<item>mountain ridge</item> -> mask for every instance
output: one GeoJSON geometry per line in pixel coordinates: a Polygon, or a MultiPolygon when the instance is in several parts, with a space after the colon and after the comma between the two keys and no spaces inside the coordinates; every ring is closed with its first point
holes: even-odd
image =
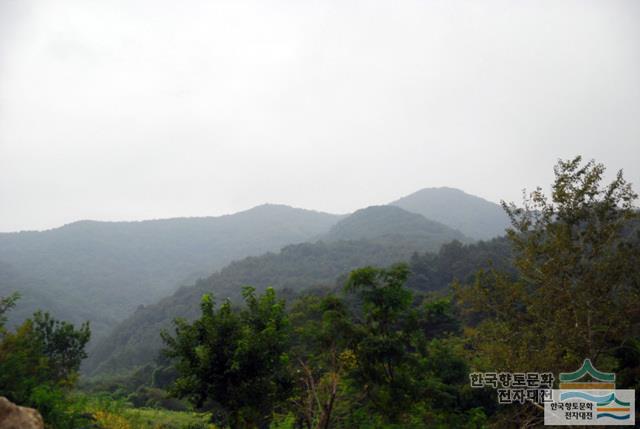
{"type": "Polygon", "coordinates": [[[445,187],[427,187],[393,201],[389,205],[397,206],[411,212],[420,214],[429,219],[443,223],[461,232],[469,237],[480,240],[487,240],[504,234],[506,228],[510,225],[509,220],[501,206],[485,199],[465,192],[457,188],[445,187]]]}

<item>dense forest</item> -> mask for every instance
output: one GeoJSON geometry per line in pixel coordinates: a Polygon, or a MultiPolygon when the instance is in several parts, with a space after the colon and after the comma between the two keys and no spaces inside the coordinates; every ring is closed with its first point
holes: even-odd
{"type": "Polygon", "coordinates": [[[302,242],[325,232],[339,220],[340,216],[277,205],[263,205],[247,211],[226,216],[202,218],[184,218],[135,222],[107,222],[81,221],[43,232],[0,233],[0,277],[6,269],[20,276],[19,285],[9,282],[0,284],[0,294],[7,294],[14,290],[21,290],[24,296],[17,304],[9,322],[19,322],[38,308],[43,308],[60,318],[78,323],[83,320],[91,320],[94,338],[101,338],[139,305],[152,303],[172,292],[180,285],[189,284],[237,259],[278,249],[287,244],[302,242]],[[65,296],[49,305],[48,296],[65,296]]]}
{"type": "Polygon", "coordinates": [[[542,425],[542,406],[534,401],[499,406],[494,388],[476,389],[470,386],[470,372],[573,372],[587,357],[601,370],[617,373],[617,388],[640,388],[640,225],[636,193],[620,172],[607,184],[604,165],[578,158],[557,163],[549,196],[538,187],[520,204],[502,204],[510,225],[503,237],[473,243],[473,229],[463,223],[473,215],[453,216],[458,228],[410,211],[401,204],[368,208],[334,222],[308,242],[288,245],[277,252],[243,258],[151,305],[142,305],[92,348],[87,360],[90,325],[63,322],[39,311],[15,328],[6,321],[21,297],[9,293],[0,302],[0,392],[11,401],[38,409],[50,428],[143,428],[429,428],[536,427],[542,425]]]}

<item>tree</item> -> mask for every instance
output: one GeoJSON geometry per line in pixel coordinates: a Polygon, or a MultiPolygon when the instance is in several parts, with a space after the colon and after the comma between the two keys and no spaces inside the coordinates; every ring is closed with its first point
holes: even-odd
{"type": "Polygon", "coordinates": [[[294,409],[300,416],[306,428],[329,429],[335,420],[336,409],[341,412],[340,402],[346,395],[344,381],[355,360],[353,352],[350,348],[352,340],[352,326],[348,309],[342,300],[334,295],[322,297],[310,295],[297,300],[290,313],[293,329],[294,345],[291,354],[296,357],[294,363],[298,380],[298,389],[293,399],[294,409]]]}
{"type": "Polygon", "coordinates": [[[47,358],[50,375],[50,379],[69,384],[73,384],[81,363],[87,356],[85,348],[91,337],[89,322],[83,323],[78,330],[70,323],[53,319],[49,314],[38,311],[32,316],[32,323],[36,340],[40,345],[42,352],[47,358]]]}
{"type": "Polygon", "coordinates": [[[373,407],[379,410],[385,415],[393,419],[403,412],[415,399],[415,386],[410,376],[410,370],[414,356],[410,353],[413,337],[417,326],[410,310],[412,301],[412,293],[404,287],[409,272],[407,264],[399,264],[386,269],[367,267],[356,270],[351,273],[345,287],[346,291],[356,293],[362,304],[359,319],[354,324],[355,345],[354,350],[357,362],[352,375],[355,381],[366,393],[367,399],[373,407]]]}
{"type": "Polygon", "coordinates": [[[188,398],[200,408],[209,401],[221,407],[220,414],[214,417],[217,421],[235,427],[265,427],[272,417],[273,410],[287,398],[291,383],[287,368],[288,360],[289,322],[285,311],[284,302],[277,300],[274,290],[270,288],[261,296],[256,297],[254,288],[245,288],[243,292],[246,308],[235,310],[227,299],[216,311],[213,299],[208,295],[203,296],[201,304],[201,317],[191,324],[178,318],[175,322],[175,338],[163,331],[162,337],[166,344],[165,354],[176,361],[176,366],[179,376],[175,383],[173,391],[179,396],[188,398]]]}
{"type": "Polygon", "coordinates": [[[354,311],[352,348],[356,359],[348,375],[354,412],[349,423],[353,426],[370,426],[399,425],[403,427],[478,427],[484,420],[484,412],[476,408],[479,404],[468,388],[468,367],[462,357],[460,340],[455,336],[459,331],[459,322],[449,299],[426,300],[415,296],[405,285],[409,272],[406,264],[398,264],[386,269],[368,267],[352,271],[346,285],[346,290],[355,294],[358,302],[354,311]]]}
{"type": "Polygon", "coordinates": [[[603,185],[604,166],[593,161],[583,163],[580,156],[568,161],[559,161],[554,169],[555,177],[550,200],[539,187],[526,198],[522,207],[502,202],[512,224],[508,237],[515,253],[516,277],[492,270],[479,274],[471,286],[459,288],[458,297],[468,313],[480,321],[467,331],[478,357],[477,364],[496,371],[572,371],[587,357],[604,371],[618,369],[616,353],[637,338],[640,321],[640,249],[638,238],[638,213],[634,206],[637,195],[619,171],[611,184],[603,185]]]}
{"type": "Polygon", "coordinates": [[[5,330],[4,325],[4,313],[14,305],[19,296],[15,294],[7,298],[0,299],[0,394],[19,404],[37,408],[43,416],[48,426],[59,428],[71,428],[86,424],[87,420],[70,406],[67,394],[75,382],[81,361],[86,357],[85,349],[90,337],[90,329],[87,321],[78,329],[66,322],[53,319],[48,313],[37,312],[14,331],[5,330]]]}
{"type": "Polygon", "coordinates": [[[20,296],[17,292],[10,295],[4,297],[0,297],[0,334],[3,334],[5,331],[5,325],[7,321],[6,313],[14,307],[16,303],[20,296]]]}
{"type": "Polygon", "coordinates": [[[5,332],[0,345],[0,391],[15,402],[22,404],[29,403],[33,389],[40,385],[48,385],[58,388],[69,387],[74,384],[81,361],[86,355],[84,349],[90,338],[90,330],[88,322],[84,324],[78,329],[66,322],[53,319],[48,313],[36,312],[32,318],[27,320],[13,332],[5,332]]]}

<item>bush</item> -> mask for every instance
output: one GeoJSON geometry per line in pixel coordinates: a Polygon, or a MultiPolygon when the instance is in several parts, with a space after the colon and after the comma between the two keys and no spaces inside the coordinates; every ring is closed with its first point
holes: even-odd
{"type": "Polygon", "coordinates": [[[77,428],[81,425],[85,425],[91,422],[92,418],[88,415],[81,412],[82,404],[73,401],[65,392],[58,388],[46,385],[42,385],[34,388],[29,399],[29,405],[35,408],[40,412],[48,426],[58,429],[72,429],[77,428]]]}

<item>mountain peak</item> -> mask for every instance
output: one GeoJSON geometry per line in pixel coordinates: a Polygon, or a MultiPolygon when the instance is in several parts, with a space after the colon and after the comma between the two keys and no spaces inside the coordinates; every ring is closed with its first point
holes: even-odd
{"type": "Polygon", "coordinates": [[[468,236],[477,239],[490,239],[503,234],[505,229],[509,226],[508,218],[499,205],[474,195],[469,194],[457,188],[443,187],[436,188],[424,188],[409,195],[390,203],[390,205],[402,208],[410,212],[420,214],[429,219],[440,222],[463,233],[468,236]]]}
{"type": "Polygon", "coordinates": [[[388,206],[372,206],[358,210],[349,216],[335,224],[331,229],[322,239],[327,241],[350,240],[372,240],[378,242],[384,242],[392,245],[402,242],[412,242],[416,249],[437,251],[442,244],[453,240],[468,241],[462,233],[436,221],[430,220],[419,214],[409,212],[399,207],[387,205],[388,206]]]}

